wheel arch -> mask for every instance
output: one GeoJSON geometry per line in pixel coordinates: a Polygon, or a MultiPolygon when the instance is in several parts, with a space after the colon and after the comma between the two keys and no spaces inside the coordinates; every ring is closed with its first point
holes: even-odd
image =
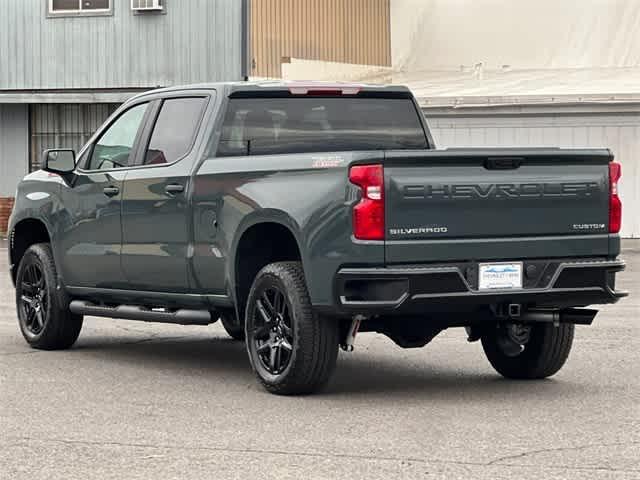
{"type": "Polygon", "coordinates": [[[50,243],[52,238],[50,229],[42,219],[29,217],[17,221],[12,227],[9,233],[9,250],[10,272],[12,280],[15,286],[16,273],[21,260],[28,248],[37,243],[50,243]]]}
{"type": "Polygon", "coordinates": [[[239,319],[243,318],[248,294],[255,276],[264,266],[277,261],[300,261],[304,269],[306,263],[298,226],[292,218],[283,212],[279,211],[263,211],[261,215],[248,218],[238,230],[233,245],[233,259],[229,263],[229,278],[237,315],[239,319]],[[259,244],[259,239],[268,239],[268,243],[259,244]]]}

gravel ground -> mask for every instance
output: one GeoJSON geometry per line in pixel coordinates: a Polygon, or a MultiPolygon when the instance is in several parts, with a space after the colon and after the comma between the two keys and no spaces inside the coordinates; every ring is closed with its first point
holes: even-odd
{"type": "Polygon", "coordinates": [[[340,353],[337,373],[326,391],[316,396],[285,398],[265,394],[253,377],[242,345],[229,340],[219,324],[208,327],[183,327],[89,318],[74,349],[62,352],[44,352],[29,349],[19,334],[4,245],[0,244],[0,479],[277,478],[501,478],[640,479],[640,296],[640,242],[627,242],[624,255],[629,265],[619,284],[635,294],[615,305],[604,307],[591,327],[577,327],[575,346],[564,369],[551,379],[533,382],[504,381],[490,368],[478,343],[468,344],[460,328],[445,332],[424,349],[403,350],[381,335],[361,334],[354,353],[340,353]]]}

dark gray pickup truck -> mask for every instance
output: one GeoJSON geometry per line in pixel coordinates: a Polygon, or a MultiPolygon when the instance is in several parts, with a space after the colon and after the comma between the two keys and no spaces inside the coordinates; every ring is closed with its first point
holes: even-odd
{"type": "Polygon", "coordinates": [[[564,365],[572,344],[575,324],[591,324],[597,311],[578,307],[615,302],[626,293],[615,289],[615,274],[625,267],[619,256],[621,204],[616,190],[621,168],[607,149],[435,149],[428,127],[412,95],[406,88],[312,83],[225,83],[156,90],[135,97],[121,106],[78,154],[66,149],[45,151],[42,170],[30,174],[20,183],[10,226],[10,262],[21,332],[33,348],[66,349],[77,340],[85,315],[157,322],[209,325],[219,319],[233,339],[245,340],[250,362],[261,383],[271,392],[284,394],[307,393],[324,386],[335,366],[339,346],[351,351],[357,331],[382,332],[402,348],[423,347],[445,328],[465,326],[469,341],[481,340],[490,363],[506,378],[531,379],[551,376],[564,365]]]}

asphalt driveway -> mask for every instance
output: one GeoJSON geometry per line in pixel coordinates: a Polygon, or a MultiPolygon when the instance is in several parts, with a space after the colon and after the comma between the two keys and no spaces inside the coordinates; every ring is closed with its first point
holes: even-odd
{"type": "Polygon", "coordinates": [[[592,327],[577,327],[576,342],[566,367],[550,380],[531,382],[505,381],[491,369],[478,343],[468,344],[461,329],[447,331],[422,350],[402,350],[384,337],[369,333],[359,336],[354,353],[341,353],[337,373],[326,392],[315,396],[288,398],[267,395],[254,379],[242,344],[231,341],[218,324],[208,327],[184,327],[88,318],[76,347],[65,352],[45,352],[29,349],[19,334],[4,248],[0,244],[0,479],[275,478],[495,478],[639,479],[640,471],[640,295],[640,242],[627,242],[624,256],[630,265],[619,284],[635,294],[617,305],[605,307],[592,327]]]}

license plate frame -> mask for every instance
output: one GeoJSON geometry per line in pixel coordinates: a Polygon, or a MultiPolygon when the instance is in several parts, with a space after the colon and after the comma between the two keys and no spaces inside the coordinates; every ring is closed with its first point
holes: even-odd
{"type": "Polygon", "coordinates": [[[482,291],[505,290],[515,290],[523,288],[523,262],[488,262],[478,264],[478,290],[482,291]]]}

